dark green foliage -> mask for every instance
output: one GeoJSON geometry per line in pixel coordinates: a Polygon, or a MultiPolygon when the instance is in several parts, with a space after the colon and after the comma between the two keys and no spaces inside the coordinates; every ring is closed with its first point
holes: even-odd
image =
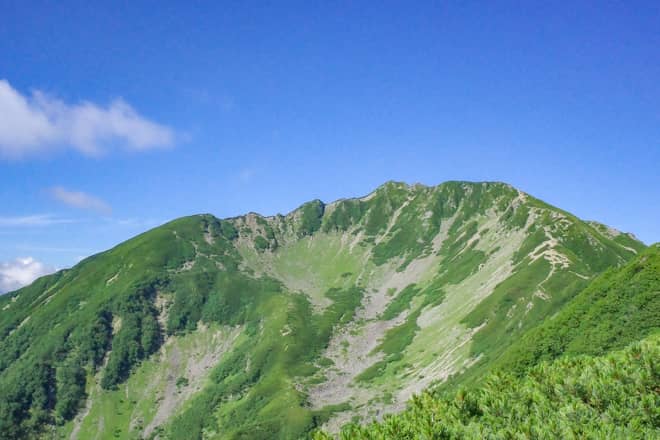
{"type": "Polygon", "coordinates": [[[0,296],[0,309],[4,313],[0,313],[0,374],[22,355],[30,345],[32,335],[28,327],[20,324],[29,316],[27,306],[34,298],[56,285],[67,271],[59,271],[57,273],[37,279],[34,283],[15,292],[0,296]],[[5,308],[10,308],[6,312],[5,308]]]}
{"type": "Polygon", "coordinates": [[[80,360],[74,357],[70,357],[57,370],[56,374],[57,390],[57,400],[55,406],[55,412],[57,421],[62,422],[70,420],[76,415],[81,403],[85,398],[86,373],[80,360]]]}
{"type": "Polygon", "coordinates": [[[332,305],[326,309],[322,316],[317,320],[316,325],[320,333],[320,337],[324,340],[329,338],[333,325],[344,324],[352,320],[356,309],[359,306],[364,293],[362,288],[354,286],[346,289],[333,288],[329,290],[325,296],[333,301],[332,305]]]}
{"type": "Polygon", "coordinates": [[[260,251],[263,251],[269,248],[269,243],[267,239],[260,235],[259,235],[255,237],[254,242],[255,248],[260,251]]]}
{"type": "Polygon", "coordinates": [[[369,236],[374,236],[385,229],[391,215],[406,199],[408,195],[407,185],[395,182],[388,182],[380,187],[367,199],[349,199],[338,201],[332,212],[325,216],[323,222],[323,231],[345,231],[363,223],[365,233],[369,236]]]}
{"type": "Polygon", "coordinates": [[[17,328],[20,322],[12,326],[10,332],[13,331],[12,338],[7,341],[3,341],[2,345],[0,345],[0,373],[8,367],[21,356],[21,355],[29,345],[30,341],[30,333],[22,328],[17,328]]]}
{"type": "Polygon", "coordinates": [[[172,333],[195,329],[198,321],[202,319],[208,322],[216,322],[221,324],[236,325],[244,322],[249,306],[255,303],[264,292],[272,293],[280,291],[279,283],[271,279],[253,279],[241,273],[233,272],[218,272],[198,271],[194,270],[179,277],[169,285],[168,289],[174,290],[174,302],[170,308],[168,322],[168,331],[172,333]]]}
{"type": "Polygon", "coordinates": [[[624,261],[619,254],[615,250],[608,246],[595,234],[581,233],[588,232],[588,226],[580,223],[573,223],[568,229],[563,239],[562,245],[571,250],[572,252],[579,260],[584,262],[593,272],[600,272],[609,268],[619,265],[624,261]],[[598,241],[598,245],[594,245],[594,240],[598,241]]]}
{"type": "Polygon", "coordinates": [[[391,329],[387,332],[383,341],[379,347],[380,350],[389,355],[400,355],[403,350],[411,343],[414,337],[415,333],[419,328],[417,324],[417,319],[421,313],[421,308],[418,308],[406,318],[406,321],[402,324],[391,329]]]}
{"type": "Polygon", "coordinates": [[[262,229],[266,239],[270,242],[276,241],[276,237],[275,232],[267,220],[260,216],[257,216],[256,219],[257,223],[262,229]]]}
{"type": "MultiPolygon", "coordinates": [[[[401,188],[385,191],[373,198],[374,209],[380,209],[388,219],[395,218],[396,222],[390,226],[387,238],[376,245],[373,251],[373,262],[380,265],[393,258],[405,257],[399,270],[403,270],[412,260],[430,254],[433,237],[437,235],[444,223],[451,221],[448,240],[444,242],[440,253],[451,259],[460,253],[467,242],[473,238],[477,232],[478,226],[477,219],[497,202],[508,204],[516,195],[516,191],[505,185],[499,184],[470,184],[463,182],[449,182],[434,188],[416,188],[412,191],[404,191],[405,199],[398,192],[401,188]]],[[[477,242],[473,240],[471,246],[475,246],[477,242]]]]}
{"type": "Polygon", "coordinates": [[[396,184],[392,183],[388,183],[377,190],[375,196],[368,201],[368,211],[365,216],[364,227],[366,234],[370,236],[374,236],[385,230],[391,216],[395,211],[397,206],[405,200],[405,191],[397,189],[396,184]]]}
{"type": "Polygon", "coordinates": [[[132,369],[140,361],[156,351],[160,346],[162,338],[157,320],[157,311],[153,305],[156,289],[156,282],[143,287],[138,287],[134,293],[129,296],[127,301],[117,302],[115,314],[121,319],[120,329],[112,340],[112,348],[101,384],[103,388],[109,389],[126,380],[132,369]]]}
{"type": "Polygon", "coordinates": [[[477,233],[478,227],[478,222],[471,220],[458,227],[459,223],[455,221],[452,225],[452,228],[455,228],[455,234],[451,235],[443,244],[442,248],[440,250],[440,254],[450,258],[456,257],[463,249],[471,238],[477,233]]]}
{"type": "MultiPolygon", "coordinates": [[[[525,205],[521,205],[516,208],[511,207],[506,213],[511,215],[510,220],[510,225],[519,228],[523,228],[526,224],[528,220],[530,211],[529,207],[525,205]]],[[[507,219],[506,215],[504,219],[507,219]]]]}
{"type": "Polygon", "coordinates": [[[448,259],[443,262],[440,276],[432,283],[439,286],[447,284],[457,284],[478,271],[481,264],[485,262],[487,258],[486,254],[482,251],[475,249],[476,242],[466,248],[463,248],[461,252],[457,254],[449,254],[448,259]]]}
{"type": "Polygon", "coordinates": [[[207,301],[202,310],[202,319],[208,322],[216,322],[221,324],[232,325],[243,324],[252,312],[251,307],[257,302],[281,291],[281,285],[276,281],[266,278],[255,280],[239,274],[232,275],[227,273],[220,273],[216,279],[216,283],[207,301]]]}
{"type": "Polygon", "coordinates": [[[80,347],[81,356],[83,361],[91,363],[94,369],[98,368],[102,363],[106,352],[110,349],[112,336],[112,314],[107,310],[101,310],[94,321],[90,325],[89,330],[83,332],[78,343],[80,347]]]}
{"type": "MultiPolygon", "coordinates": [[[[481,388],[474,390],[461,390],[450,396],[434,397],[427,393],[413,398],[408,409],[399,415],[386,417],[383,422],[365,426],[347,425],[340,435],[341,440],[368,439],[521,438],[658,438],[660,434],[660,418],[657,409],[660,405],[660,398],[657,391],[660,378],[657,361],[660,357],[660,338],[656,335],[621,352],[616,352],[603,358],[580,357],[563,359],[552,364],[542,364],[532,369],[525,378],[519,379],[507,374],[489,375],[481,388]]],[[[326,440],[332,437],[318,432],[313,438],[317,440],[326,440]]]]}
{"type": "Polygon", "coordinates": [[[541,361],[553,359],[562,355],[588,354],[599,355],[613,349],[619,349],[634,341],[639,339],[660,328],[660,246],[656,245],[649,248],[623,268],[610,270],[595,280],[553,318],[531,331],[513,346],[500,361],[498,365],[502,369],[522,372],[541,361]]]}
{"type": "MultiPolygon", "coordinates": [[[[594,224],[586,225],[571,216],[530,197],[526,199],[506,184],[451,182],[433,188],[388,182],[366,198],[339,201],[327,210],[321,201],[309,202],[288,216],[254,217],[257,226],[245,227],[246,217],[220,220],[208,215],[185,217],[158,227],[106,252],[86,259],[73,268],[40,279],[31,285],[0,299],[0,438],[34,438],[73,418],[85,404],[85,391],[100,381],[103,388],[115,388],[132,375],[138,366],[161,346],[165,334],[175,337],[197,330],[199,322],[233,326],[241,334],[211,373],[205,386],[179,410],[176,419],[158,429],[159,438],[203,438],[203,433],[224,438],[301,438],[338,411],[349,409],[346,404],[311,410],[304,387],[322,381],[323,370],[333,363],[321,357],[334,332],[353,321],[364,294],[363,289],[350,283],[363,283],[368,271],[337,254],[345,269],[324,271],[322,284],[327,296],[331,304],[317,313],[303,293],[289,291],[280,280],[257,274],[272,273],[257,264],[278,262],[280,247],[327,231],[322,240],[340,239],[371,257],[365,267],[394,263],[403,271],[414,260],[440,250],[434,274],[397,292],[379,319],[392,319],[407,313],[405,321],[387,332],[378,349],[385,358],[361,374],[360,380],[376,379],[383,373],[395,377],[404,365],[403,356],[418,330],[416,321],[424,307],[441,304],[449,288],[475,273],[488,257],[478,244],[488,243],[478,234],[485,234],[484,219],[497,220],[488,230],[517,232],[530,221],[530,236],[514,260],[512,273],[464,322],[473,327],[486,324],[474,337],[473,354],[482,354],[474,374],[480,378],[512,342],[558,311],[603,268],[624,263],[641,245],[623,233],[609,240],[611,231],[594,224]],[[546,237],[546,229],[562,239],[556,248],[571,261],[570,270],[558,269],[549,277],[551,267],[543,257],[533,262],[529,255],[546,237]],[[558,212],[574,224],[565,231],[556,230],[558,212]],[[542,300],[532,296],[541,282],[550,299],[542,300]],[[531,298],[534,307],[525,314],[524,306],[531,298]],[[337,237],[342,231],[351,231],[352,237],[337,237]]],[[[581,312],[579,320],[590,325],[564,325],[579,336],[561,332],[536,334],[542,348],[531,355],[524,349],[515,365],[530,365],[562,353],[599,352],[620,346],[657,326],[657,292],[645,287],[640,274],[639,285],[617,299],[584,303],[598,312],[581,312]],[[561,342],[546,342],[561,333],[561,342]],[[597,323],[597,314],[608,318],[597,323]]],[[[464,417],[480,417],[478,399],[466,398],[464,417]]],[[[129,434],[124,428],[113,432],[118,439],[129,434]]],[[[117,393],[94,390],[94,398],[117,393]]],[[[183,376],[176,381],[178,387],[188,387],[183,376]]]]}
{"type": "Polygon", "coordinates": [[[592,227],[559,210],[553,210],[538,200],[528,197],[529,205],[545,209],[537,212],[537,219],[530,227],[528,236],[514,257],[515,268],[511,276],[499,284],[491,295],[479,304],[463,321],[471,327],[484,326],[474,335],[471,351],[474,356],[480,356],[480,361],[461,377],[452,379],[447,386],[453,387],[458,383],[470,383],[475,381],[491,368],[493,362],[501,356],[510,342],[519,340],[525,332],[536,326],[544,319],[559,310],[589,284],[589,278],[599,273],[605,267],[619,264],[634,254],[630,249],[621,249],[619,245],[596,233],[592,227]],[[571,262],[571,270],[554,269],[547,259],[538,256],[549,248],[541,244],[548,241],[548,233],[562,238],[555,248],[571,262]],[[562,221],[560,230],[557,218],[562,221]]]}
{"type": "Polygon", "coordinates": [[[413,282],[398,293],[393,301],[389,303],[385,311],[383,312],[382,319],[387,320],[393,319],[405,310],[409,309],[412,300],[420,291],[413,282]]]}
{"type": "MultiPolygon", "coordinates": [[[[497,286],[493,293],[476,307],[470,315],[469,314],[465,321],[470,327],[476,327],[485,322],[490,322],[499,324],[508,320],[504,319],[513,306],[519,303],[521,298],[525,298],[528,294],[533,293],[529,291],[537,287],[545,278],[551,269],[549,263],[544,259],[538,259],[532,264],[522,268],[497,286]]],[[[495,328],[497,324],[492,324],[492,331],[481,333],[501,337],[507,330],[505,327],[501,328],[495,328]]]]}
{"type": "MultiPolygon", "coordinates": [[[[36,297],[55,286],[68,271],[63,270],[50,275],[39,278],[30,285],[11,293],[0,295],[0,310],[4,311],[15,303],[22,306],[28,304],[28,301],[36,297]]],[[[14,311],[14,313],[4,313],[0,314],[0,342],[4,342],[7,337],[16,330],[24,316],[14,311]]],[[[6,358],[2,351],[5,345],[0,345],[0,371],[3,371],[2,363],[6,358]]]]}
{"type": "Polygon", "coordinates": [[[247,311],[245,320],[246,332],[250,338],[226,356],[212,374],[214,383],[193,400],[190,408],[174,420],[170,427],[170,438],[200,438],[204,428],[215,428],[215,420],[200,415],[212,413],[224,396],[231,395],[236,396],[231,410],[220,417],[218,421],[224,437],[230,438],[281,439],[298,438],[315,427],[317,422],[329,414],[314,413],[306,407],[304,395],[291,386],[292,377],[312,375],[316,370],[313,362],[327,345],[333,328],[338,323],[350,321],[363,295],[362,290],[356,287],[344,289],[332,289],[325,294],[334,301],[321,315],[314,315],[306,298],[301,295],[271,295],[272,289],[280,289],[279,285],[264,280],[259,284],[243,286],[241,293],[251,299],[251,305],[247,311]]]}
{"type": "Polygon", "coordinates": [[[12,374],[0,384],[0,394],[2,398],[0,402],[0,438],[26,438],[38,436],[46,425],[53,422],[52,413],[56,403],[56,387],[55,370],[51,364],[42,360],[33,360],[29,363],[30,369],[26,369],[20,374],[12,374]]]}
{"type": "Polygon", "coordinates": [[[174,291],[174,301],[169,311],[167,327],[170,334],[195,329],[198,321],[201,319],[202,311],[215,282],[215,276],[208,272],[201,272],[193,271],[184,276],[178,277],[168,288],[174,291]]]}
{"type": "Polygon", "coordinates": [[[402,353],[405,349],[412,341],[418,329],[417,320],[421,312],[421,308],[416,308],[406,319],[403,323],[388,330],[382,342],[374,351],[382,351],[386,355],[385,359],[377,362],[357,376],[356,380],[366,382],[383,374],[388,365],[393,362],[400,360],[402,357],[402,353]]]}
{"type": "Polygon", "coordinates": [[[342,403],[344,404],[329,405],[319,410],[315,411],[313,417],[315,426],[322,426],[333,414],[338,412],[347,411],[351,409],[351,405],[347,403],[342,403]]]}
{"type": "Polygon", "coordinates": [[[443,203],[438,198],[431,203],[431,219],[424,219],[428,207],[430,194],[428,189],[422,190],[412,195],[398,187],[394,187],[388,190],[384,190],[373,199],[375,213],[372,216],[372,220],[383,214],[385,219],[377,229],[372,228],[375,233],[380,232],[383,227],[388,225],[390,219],[394,217],[396,221],[391,227],[388,234],[389,239],[382,241],[376,245],[373,251],[373,262],[379,265],[394,257],[406,257],[400,268],[402,270],[414,259],[429,251],[432,238],[436,235],[439,229],[442,219],[434,215],[441,210],[437,207],[443,203]]]}
{"type": "Polygon", "coordinates": [[[224,220],[219,220],[220,229],[222,236],[228,240],[233,240],[238,237],[238,231],[232,223],[228,221],[224,220]]]}
{"type": "Polygon", "coordinates": [[[354,225],[358,224],[368,207],[368,203],[355,199],[349,199],[337,202],[335,209],[329,214],[324,217],[323,226],[323,231],[327,232],[335,230],[340,231],[345,231],[354,225]]]}
{"type": "Polygon", "coordinates": [[[303,205],[299,208],[301,215],[299,230],[299,235],[311,235],[320,229],[325,208],[324,203],[319,200],[314,200],[303,205]]]}
{"type": "Polygon", "coordinates": [[[149,308],[152,310],[145,311],[141,317],[141,330],[140,341],[141,347],[144,357],[145,357],[157,351],[161,344],[163,339],[157,319],[155,309],[149,308]]]}
{"type": "MultiPolygon", "coordinates": [[[[0,393],[3,397],[0,407],[0,438],[29,438],[49,424],[69,421],[84,403],[86,375],[102,368],[108,352],[112,348],[106,367],[99,372],[104,387],[111,388],[126,379],[138,363],[157,350],[163,341],[154,303],[158,290],[169,296],[175,287],[184,285],[184,274],[204,285],[202,276],[178,271],[183,264],[195,258],[197,252],[212,255],[215,261],[199,260],[200,272],[219,263],[231,270],[237,266],[240,257],[228,240],[235,237],[235,228],[227,221],[218,221],[209,216],[194,216],[177,220],[141,235],[109,251],[86,259],[75,267],[40,279],[31,285],[12,294],[0,297],[0,304],[12,311],[0,313],[0,393]],[[212,245],[206,242],[203,233],[210,233],[214,239],[212,245]],[[113,319],[117,324],[117,333],[113,336],[113,319]]],[[[192,320],[190,308],[178,315],[192,320]]],[[[190,325],[184,318],[180,328],[190,325]]],[[[185,304],[185,294],[178,298],[185,304]]],[[[176,310],[186,309],[177,304],[176,310]]]]}
{"type": "Polygon", "coordinates": [[[204,215],[198,216],[200,227],[204,233],[209,235],[214,239],[226,240],[231,241],[238,237],[238,231],[231,221],[216,218],[208,213],[204,215]]]}
{"type": "Polygon", "coordinates": [[[536,225],[532,225],[528,231],[532,233],[525,239],[525,240],[520,248],[515,252],[513,260],[514,264],[519,264],[529,257],[530,253],[545,241],[547,238],[546,234],[543,228],[537,227],[536,225]]]}

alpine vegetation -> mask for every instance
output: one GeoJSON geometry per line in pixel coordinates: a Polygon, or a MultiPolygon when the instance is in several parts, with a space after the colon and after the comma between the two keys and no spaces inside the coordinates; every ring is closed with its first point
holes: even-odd
{"type": "Polygon", "coordinates": [[[177,219],[0,298],[0,438],[298,439],[308,437],[374,438],[653,437],[658,431],[658,346],[660,275],[658,246],[648,248],[630,235],[576,217],[503,183],[448,182],[434,187],[388,182],[366,196],[332,202],[310,201],[288,214],[266,217],[252,213],[222,220],[207,214],[177,219]]]}

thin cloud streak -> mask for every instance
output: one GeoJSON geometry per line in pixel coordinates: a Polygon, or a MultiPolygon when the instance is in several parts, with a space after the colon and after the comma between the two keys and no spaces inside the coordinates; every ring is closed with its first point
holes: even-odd
{"type": "Polygon", "coordinates": [[[39,227],[60,224],[67,224],[80,222],[79,220],[67,218],[58,217],[51,214],[35,214],[37,215],[19,216],[0,216],[0,227],[39,227]]]}
{"type": "Polygon", "coordinates": [[[106,215],[112,214],[112,207],[104,201],[96,197],[81,191],[77,191],[69,190],[59,186],[50,189],[49,192],[54,199],[68,206],[80,209],[94,211],[106,215]]]}
{"type": "Polygon", "coordinates": [[[14,248],[19,251],[38,252],[66,253],[73,253],[77,254],[86,253],[91,253],[90,249],[82,248],[77,248],[73,247],[71,248],[67,247],[47,246],[18,245],[14,248]]]}
{"type": "Polygon", "coordinates": [[[137,227],[149,227],[149,228],[157,226],[164,223],[163,221],[152,219],[125,218],[123,219],[112,219],[108,218],[107,221],[116,224],[120,226],[137,227]]]}

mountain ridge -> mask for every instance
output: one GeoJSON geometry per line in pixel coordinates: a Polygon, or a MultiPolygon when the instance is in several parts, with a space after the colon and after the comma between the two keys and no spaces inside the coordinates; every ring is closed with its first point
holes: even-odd
{"type": "MultiPolygon", "coordinates": [[[[522,436],[526,437],[631,438],[656,438],[660,432],[660,424],[657,416],[659,379],[657,370],[658,346],[660,339],[660,242],[650,246],[621,268],[613,268],[600,275],[564,307],[512,344],[490,373],[456,389],[446,387],[414,397],[402,413],[390,416],[381,422],[363,426],[350,424],[343,427],[340,439],[416,438],[427,437],[472,438],[522,436]]],[[[314,438],[320,440],[331,437],[318,431],[314,438]]]]}
{"type": "Polygon", "coordinates": [[[100,423],[123,436],[201,436],[240,437],[244,435],[292,438],[322,425],[334,430],[355,416],[368,420],[401,410],[412,394],[465,370],[485,372],[513,340],[556,311],[606,268],[621,265],[646,246],[623,234],[612,239],[592,225],[505,184],[451,181],[434,187],[388,182],[365,196],[331,202],[309,201],[287,214],[265,217],[251,213],[222,220],[206,213],[173,220],[0,299],[0,310],[16,312],[13,317],[0,311],[0,385],[7,387],[27,380],[16,375],[21,367],[41,366],[43,374],[23,386],[27,393],[10,388],[7,394],[40,417],[1,412],[19,432],[2,431],[10,438],[48,425],[67,438],[91,435],[100,423]],[[42,386],[58,375],[51,400],[34,400],[42,386]],[[168,390],[178,390],[187,398],[167,400],[168,390]],[[207,368],[200,372],[190,360],[196,359],[207,368]],[[139,389],[152,390],[145,395],[135,395],[139,389]],[[120,391],[132,399],[121,402],[120,391]],[[156,413],[143,406],[150,401],[156,413]],[[215,414],[202,420],[199,414],[215,414]]]}

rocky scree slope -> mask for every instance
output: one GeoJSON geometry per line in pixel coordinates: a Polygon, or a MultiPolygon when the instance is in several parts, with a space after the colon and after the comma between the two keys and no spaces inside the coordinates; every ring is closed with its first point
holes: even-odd
{"type": "MultiPolygon", "coordinates": [[[[609,269],[591,283],[555,315],[545,320],[511,345],[493,367],[493,372],[481,377],[469,386],[462,385],[458,390],[449,390],[445,387],[413,397],[405,411],[369,425],[349,424],[343,427],[340,439],[492,438],[658,438],[660,434],[660,368],[660,243],[649,247],[623,267],[609,269]]],[[[333,437],[318,431],[314,438],[321,440],[333,437]]]]}
{"type": "Polygon", "coordinates": [[[365,197],[331,202],[311,201],[286,216],[263,217],[255,213],[226,220],[203,214],[175,220],[0,299],[0,395],[0,437],[11,438],[50,435],[68,438],[297,438],[321,426],[333,432],[348,420],[371,420],[402,409],[411,395],[451,377],[453,381],[488,370],[516,339],[562,308],[597,275],[607,269],[623,265],[645,247],[638,240],[599,224],[585,222],[503,183],[448,182],[435,187],[389,182],[365,197]]]}

